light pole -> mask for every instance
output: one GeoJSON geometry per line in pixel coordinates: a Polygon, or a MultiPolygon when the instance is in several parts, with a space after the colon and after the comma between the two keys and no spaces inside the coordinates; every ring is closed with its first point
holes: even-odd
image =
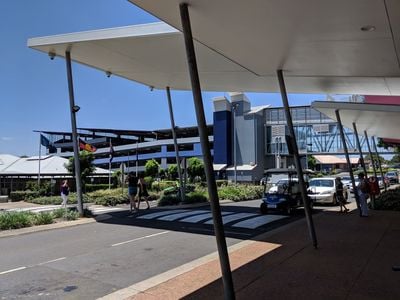
{"type": "Polygon", "coordinates": [[[232,103],[232,109],[234,113],[233,122],[233,141],[234,145],[233,149],[234,163],[234,183],[237,184],[237,163],[236,152],[237,150],[236,145],[237,141],[236,134],[236,112],[237,108],[239,105],[238,103],[234,103],[233,105],[232,103]]]}
{"type": "Polygon", "coordinates": [[[305,168],[307,169],[309,168],[308,161],[308,147],[312,147],[312,145],[313,144],[309,143],[307,144],[306,145],[306,154],[305,158],[306,158],[305,168]]]}
{"type": "Polygon", "coordinates": [[[279,169],[281,165],[280,156],[281,141],[281,137],[280,136],[276,136],[275,138],[276,150],[276,156],[275,160],[276,168],[278,168],[279,169]]]}

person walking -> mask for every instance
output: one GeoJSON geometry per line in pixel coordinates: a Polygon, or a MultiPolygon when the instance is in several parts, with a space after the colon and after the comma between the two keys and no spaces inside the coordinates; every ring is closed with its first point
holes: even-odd
{"type": "Polygon", "coordinates": [[[140,204],[142,197],[146,201],[147,207],[146,209],[150,209],[150,205],[148,199],[149,195],[147,189],[146,183],[143,177],[144,176],[140,176],[139,181],[139,190],[138,205],[138,209],[139,211],[140,204]]]}
{"type": "Polygon", "coordinates": [[[337,177],[335,181],[336,181],[336,196],[340,206],[340,212],[347,212],[350,210],[345,206],[346,200],[344,196],[344,189],[343,184],[340,177],[337,177]]]}
{"type": "Polygon", "coordinates": [[[368,210],[367,199],[369,195],[369,184],[365,177],[364,173],[360,172],[362,173],[358,173],[359,183],[357,187],[357,192],[359,197],[361,212],[361,217],[368,217],[368,210]]]}
{"type": "Polygon", "coordinates": [[[370,178],[369,176],[369,192],[370,198],[371,208],[374,209],[375,203],[375,199],[380,193],[379,183],[376,177],[375,176],[371,176],[370,178]]]}
{"type": "Polygon", "coordinates": [[[127,177],[126,180],[128,183],[128,194],[130,202],[130,212],[138,211],[137,210],[135,203],[135,199],[137,194],[138,184],[138,179],[134,174],[133,172],[130,172],[127,177]]]}
{"type": "Polygon", "coordinates": [[[64,180],[61,185],[60,190],[62,200],[62,204],[61,205],[65,208],[66,208],[68,199],[69,191],[68,181],[66,180],[64,180]]]}

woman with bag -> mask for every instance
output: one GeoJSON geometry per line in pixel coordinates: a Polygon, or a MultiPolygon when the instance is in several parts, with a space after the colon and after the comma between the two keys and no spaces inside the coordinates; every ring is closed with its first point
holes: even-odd
{"type": "Polygon", "coordinates": [[[142,198],[143,197],[146,202],[147,206],[146,210],[147,209],[150,209],[150,205],[148,201],[149,194],[148,193],[145,181],[143,177],[144,176],[140,176],[139,181],[139,189],[138,206],[138,210],[140,206],[140,202],[142,198]]]}

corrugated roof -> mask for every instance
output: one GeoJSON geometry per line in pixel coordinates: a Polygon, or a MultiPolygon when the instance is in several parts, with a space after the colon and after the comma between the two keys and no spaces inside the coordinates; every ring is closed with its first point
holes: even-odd
{"type": "MultiPolygon", "coordinates": [[[[343,158],[332,155],[314,155],[314,157],[320,165],[321,164],[346,164],[346,158],[343,158]]],[[[350,160],[351,164],[358,164],[359,160],[359,158],[355,157],[350,157],[350,160]]]]}
{"type": "MultiPolygon", "coordinates": [[[[17,159],[13,161],[9,158],[9,162],[4,168],[0,169],[0,175],[18,175],[33,174],[37,174],[39,170],[39,156],[33,156],[25,158],[13,157],[17,159]]],[[[63,166],[68,163],[68,159],[57,156],[52,155],[49,155],[41,157],[41,162],[40,171],[41,175],[52,174],[69,174],[68,170],[63,166]]],[[[107,174],[108,170],[97,168],[96,167],[95,174],[107,174]]],[[[3,159],[3,155],[1,155],[0,159],[3,159]]],[[[11,155],[8,156],[12,157],[11,155]]]]}
{"type": "Polygon", "coordinates": [[[16,156],[7,154],[0,154],[0,171],[4,170],[6,168],[15,162],[20,158],[16,156]]]}

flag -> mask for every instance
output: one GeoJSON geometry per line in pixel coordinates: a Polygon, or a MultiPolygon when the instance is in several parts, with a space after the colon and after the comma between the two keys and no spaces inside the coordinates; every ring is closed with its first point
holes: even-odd
{"type": "Polygon", "coordinates": [[[110,164],[112,160],[114,155],[114,151],[111,140],[110,138],[110,147],[109,154],[109,158],[110,164]]]}
{"type": "Polygon", "coordinates": [[[50,143],[49,139],[47,139],[44,135],[40,134],[40,141],[41,145],[45,147],[49,147],[50,143]]]}
{"type": "Polygon", "coordinates": [[[97,150],[96,147],[93,146],[80,139],[79,140],[79,146],[80,150],[85,150],[91,152],[95,152],[97,150]]]}

